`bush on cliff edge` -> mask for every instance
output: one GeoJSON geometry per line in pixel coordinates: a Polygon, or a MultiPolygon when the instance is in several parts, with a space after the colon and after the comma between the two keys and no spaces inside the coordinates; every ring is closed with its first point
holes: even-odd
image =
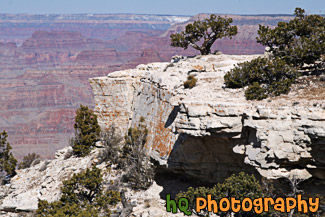
{"type": "Polygon", "coordinates": [[[92,168],[78,174],[74,174],[71,179],[64,181],[63,180],[62,195],[60,199],[61,200],[50,203],[45,200],[40,200],[38,204],[38,208],[36,212],[37,217],[51,217],[49,216],[63,217],[67,216],[74,217],[80,216],[85,217],[110,216],[111,212],[110,207],[116,204],[121,200],[120,193],[116,191],[108,190],[104,190],[103,185],[103,180],[101,170],[95,167],[92,168]]]}
{"type": "Polygon", "coordinates": [[[264,58],[258,58],[251,61],[239,64],[233,69],[228,72],[224,77],[226,86],[230,88],[239,88],[248,87],[245,92],[245,96],[248,101],[254,99],[261,100],[271,96],[277,96],[283,94],[287,94],[290,90],[291,85],[298,76],[297,69],[303,69],[324,70],[325,38],[325,18],[319,15],[306,15],[305,10],[296,7],[295,12],[296,17],[287,23],[285,22],[279,22],[276,28],[272,28],[260,25],[258,32],[257,42],[269,48],[270,59],[264,58]]]}
{"type": "Polygon", "coordinates": [[[195,87],[197,82],[197,77],[196,79],[193,75],[189,75],[187,78],[187,81],[184,82],[184,88],[191,88],[195,87]]]}
{"type": "Polygon", "coordinates": [[[298,72],[287,64],[282,60],[278,58],[274,58],[273,60],[269,60],[266,58],[262,58],[260,57],[249,62],[240,63],[234,68],[227,72],[224,78],[226,86],[230,88],[242,88],[248,86],[245,92],[246,99],[250,100],[254,99],[261,100],[266,98],[270,96],[277,96],[282,94],[286,94],[289,92],[291,84],[293,83],[298,76],[298,72]]]}
{"type": "Polygon", "coordinates": [[[88,155],[95,144],[99,139],[100,131],[100,127],[97,121],[97,115],[90,109],[86,106],[80,105],[80,107],[76,112],[75,122],[74,126],[75,132],[75,137],[76,138],[72,139],[73,154],[79,157],[82,157],[88,155]]]}
{"type": "Polygon", "coordinates": [[[0,133],[0,184],[3,184],[3,182],[6,176],[10,178],[16,175],[16,170],[15,170],[17,162],[12,153],[11,150],[12,149],[10,143],[6,141],[8,136],[5,130],[4,132],[0,133]],[[3,178],[2,176],[1,174],[3,174],[3,178]]]}

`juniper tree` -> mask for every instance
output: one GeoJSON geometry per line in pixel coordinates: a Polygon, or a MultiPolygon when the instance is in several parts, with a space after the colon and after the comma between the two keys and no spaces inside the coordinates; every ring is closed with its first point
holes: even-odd
{"type": "Polygon", "coordinates": [[[312,69],[316,69],[320,72],[324,71],[325,41],[325,17],[318,15],[306,15],[305,10],[296,7],[295,12],[296,17],[292,20],[288,22],[279,22],[277,26],[272,29],[267,26],[259,26],[257,41],[263,45],[268,46],[271,54],[269,58],[258,58],[248,62],[241,63],[228,72],[224,77],[226,86],[230,88],[242,88],[248,86],[245,92],[246,99],[250,100],[254,99],[261,100],[271,96],[277,96],[283,94],[287,94],[290,90],[291,86],[301,74],[301,70],[307,66],[312,69]]]}
{"type": "Polygon", "coordinates": [[[56,216],[59,217],[69,216],[74,217],[81,216],[85,217],[110,216],[111,213],[110,206],[114,205],[121,200],[120,193],[116,191],[108,190],[104,190],[103,185],[103,178],[100,170],[94,166],[92,169],[87,169],[86,171],[73,175],[71,179],[63,181],[63,186],[61,189],[62,195],[59,201],[57,201],[50,203],[45,200],[40,200],[38,204],[38,208],[36,212],[37,216],[40,217],[56,216]]]}
{"type": "Polygon", "coordinates": [[[229,25],[233,22],[232,18],[224,18],[213,14],[207,19],[194,21],[193,23],[186,25],[185,30],[179,33],[171,34],[170,39],[171,37],[171,46],[176,47],[180,47],[186,49],[190,46],[197,50],[199,50],[202,55],[206,55],[211,53],[211,48],[215,41],[224,37],[228,37],[233,38],[231,37],[237,34],[237,27],[229,25]]]}
{"type": "Polygon", "coordinates": [[[8,136],[5,130],[4,132],[0,133],[0,174],[4,172],[6,176],[12,177],[17,174],[16,173],[15,169],[16,167],[17,161],[14,157],[11,151],[11,148],[12,150],[10,143],[6,141],[8,136]]]}
{"type": "Polygon", "coordinates": [[[97,115],[90,109],[86,106],[80,105],[80,107],[76,112],[75,122],[74,126],[75,132],[75,137],[72,142],[73,152],[76,156],[85,156],[90,153],[90,152],[92,148],[99,139],[100,131],[100,127],[98,124],[97,119],[97,115]]]}
{"type": "Polygon", "coordinates": [[[325,18],[320,15],[307,15],[304,10],[300,8],[295,8],[295,18],[288,22],[279,22],[277,26],[273,29],[267,26],[260,25],[258,32],[257,42],[265,46],[268,46],[273,56],[279,57],[288,63],[300,68],[305,64],[314,64],[315,68],[319,66],[319,64],[315,64],[316,61],[321,60],[321,57],[325,55],[325,18]]]}

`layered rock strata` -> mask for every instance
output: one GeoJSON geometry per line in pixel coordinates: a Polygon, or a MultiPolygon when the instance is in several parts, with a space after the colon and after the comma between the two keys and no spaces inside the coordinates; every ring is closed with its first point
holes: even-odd
{"type": "MultiPolygon", "coordinates": [[[[107,76],[89,79],[95,96],[96,109],[101,127],[106,130],[114,124],[122,133],[126,133],[128,128],[138,124],[140,117],[144,117],[149,131],[149,138],[146,145],[148,152],[167,172],[172,171],[209,182],[221,181],[234,172],[244,171],[272,179],[284,178],[293,179],[312,180],[311,185],[303,185],[309,189],[308,193],[325,195],[324,181],[325,113],[324,115],[325,84],[319,79],[300,79],[289,95],[258,101],[245,101],[243,89],[228,89],[224,87],[223,75],[237,63],[253,59],[258,56],[207,55],[192,58],[174,57],[171,63],[155,63],[139,66],[135,69],[111,73],[107,76]],[[189,74],[195,75],[198,80],[197,85],[191,89],[184,89],[183,84],[189,74]]],[[[21,212],[29,212],[35,210],[39,199],[51,202],[60,198],[62,181],[69,179],[72,175],[92,166],[98,164],[98,156],[100,149],[94,149],[88,157],[80,158],[71,156],[71,146],[58,151],[54,160],[46,161],[27,169],[17,171],[17,175],[13,177],[10,184],[0,187],[0,215],[9,216],[19,216],[21,212]]],[[[180,180],[173,180],[169,173],[167,178],[160,174],[160,178],[146,191],[133,192],[129,188],[127,196],[136,206],[133,210],[134,216],[163,216],[175,216],[165,212],[164,202],[161,198],[167,193],[180,189],[180,180]]],[[[105,181],[116,180],[121,176],[121,172],[113,169],[104,162],[96,166],[102,169],[105,181]]],[[[187,183],[188,187],[194,183],[187,183]]]]}
{"type": "MultiPolygon", "coordinates": [[[[198,50],[190,49],[174,48],[170,46],[170,34],[181,31],[187,23],[199,19],[208,18],[208,14],[201,14],[192,18],[185,16],[167,16],[124,14],[102,15],[89,14],[71,15],[52,15],[0,14],[0,96],[0,131],[6,130],[9,136],[8,141],[12,144],[14,156],[20,160],[29,153],[35,152],[45,158],[53,158],[55,151],[63,147],[74,132],[73,128],[75,111],[81,104],[93,107],[93,103],[90,87],[87,81],[89,77],[102,76],[113,71],[133,68],[139,64],[168,61],[173,55],[178,54],[189,56],[198,54],[198,50]]],[[[216,49],[228,54],[262,54],[265,48],[256,42],[258,24],[267,25],[273,27],[280,21],[288,21],[294,16],[248,16],[226,15],[234,19],[234,25],[238,25],[238,34],[232,39],[225,39],[217,40],[212,50],[216,49]]]]}
{"type": "Polygon", "coordinates": [[[95,110],[98,115],[100,124],[103,129],[107,129],[113,124],[126,134],[128,127],[136,126],[139,121],[140,117],[144,117],[149,131],[150,138],[147,143],[147,148],[153,158],[168,169],[211,182],[220,181],[235,172],[242,171],[255,173],[270,179],[286,178],[291,179],[308,179],[312,177],[318,180],[325,180],[324,154],[325,146],[325,111],[323,105],[325,97],[324,83],[313,83],[294,90],[288,95],[259,101],[247,101],[244,96],[244,89],[225,89],[223,75],[237,63],[250,60],[258,55],[235,56],[237,55],[220,55],[197,56],[193,58],[176,57],[169,63],[153,63],[145,65],[140,65],[135,69],[115,72],[103,77],[91,78],[90,82],[95,98],[95,110]],[[183,85],[189,75],[194,75],[199,80],[193,89],[185,89],[183,85]]]}

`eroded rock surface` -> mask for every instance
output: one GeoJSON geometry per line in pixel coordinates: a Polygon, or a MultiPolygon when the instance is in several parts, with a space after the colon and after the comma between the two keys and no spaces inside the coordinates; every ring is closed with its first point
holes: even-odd
{"type": "MultiPolygon", "coordinates": [[[[172,171],[208,182],[222,181],[226,177],[235,172],[244,171],[273,179],[282,178],[295,178],[313,180],[309,193],[324,194],[325,166],[324,156],[325,138],[325,116],[324,111],[325,88],[324,83],[318,80],[309,80],[302,78],[298,82],[304,84],[295,86],[289,95],[258,101],[245,101],[243,89],[224,89],[223,75],[237,63],[249,60],[258,56],[207,55],[192,58],[176,57],[169,63],[154,63],[146,65],[140,65],[135,69],[111,73],[107,76],[94,78],[90,80],[94,95],[100,124],[103,129],[108,129],[113,123],[124,134],[129,127],[137,125],[141,117],[144,117],[149,131],[147,150],[166,172],[172,171]],[[184,89],[183,84],[189,74],[195,75],[198,79],[197,85],[191,89],[184,89]]],[[[17,212],[35,211],[39,199],[45,199],[51,202],[59,199],[62,182],[77,173],[98,163],[97,157],[100,150],[96,149],[88,156],[84,158],[69,157],[70,147],[57,151],[55,160],[45,161],[28,169],[20,170],[8,186],[0,186],[0,215],[11,216],[18,216],[17,212]]],[[[165,193],[179,193],[179,179],[172,179],[170,173],[156,182],[146,191],[134,192],[128,189],[127,196],[135,206],[133,212],[133,216],[175,216],[165,212],[163,197],[165,193]]],[[[121,174],[103,163],[96,166],[102,169],[105,181],[116,180],[121,174]]]]}
{"type": "Polygon", "coordinates": [[[95,96],[96,109],[102,129],[108,128],[113,124],[119,127],[121,131],[125,133],[129,127],[136,125],[141,117],[145,118],[150,137],[147,145],[152,157],[162,165],[169,169],[211,182],[220,181],[234,172],[241,171],[255,172],[264,177],[273,179],[282,178],[291,178],[308,179],[312,177],[324,181],[325,167],[324,161],[325,139],[325,112],[323,103],[325,98],[324,83],[311,82],[303,88],[293,88],[289,95],[258,101],[247,101],[244,96],[244,89],[229,89],[224,87],[223,75],[237,63],[251,60],[259,55],[222,55],[197,56],[193,58],[176,57],[169,63],[153,63],[145,65],[140,65],[135,69],[115,72],[103,77],[91,78],[90,82],[95,96]],[[183,83],[189,75],[195,75],[198,80],[197,85],[191,89],[184,89],[183,83]]]}
{"type": "Polygon", "coordinates": [[[84,158],[78,158],[74,157],[68,158],[68,154],[71,156],[72,147],[67,147],[56,152],[56,159],[43,161],[39,164],[33,167],[18,171],[16,176],[12,178],[9,186],[0,186],[0,188],[7,190],[6,196],[1,200],[0,198],[0,210],[12,212],[29,211],[37,210],[38,200],[47,200],[50,202],[56,201],[60,198],[61,194],[60,190],[62,186],[62,181],[70,178],[73,174],[81,172],[90,167],[94,159],[94,154],[88,156],[84,158]]]}
{"type": "MultiPolygon", "coordinates": [[[[104,182],[104,188],[109,186],[112,181],[116,182],[121,179],[123,172],[107,162],[98,163],[98,155],[102,149],[98,148],[94,149],[88,156],[81,158],[71,156],[72,147],[67,147],[57,151],[55,159],[44,161],[39,164],[23,170],[18,170],[16,176],[12,179],[10,184],[0,186],[0,216],[14,217],[25,216],[34,216],[33,213],[37,208],[39,200],[46,200],[50,202],[59,200],[61,196],[62,181],[69,179],[74,174],[79,173],[95,165],[101,170],[104,182]]],[[[173,216],[180,217],[184,215],[180,213],[176,214],[166,213],[165,202],[160,194],[164,190],[162,185],[154,182],[148,190],[134,191],[127,183],[121,184],[120,189],[125,191],[126,199],[133,205],[132,212],[132,216],[151,216],[149,217],[173,216]]],[[[116,207],[112,207],[113,212],[112,216],[118,216],[124,207],[119,202],[116,207]]]]}
{"type": "MultiPolygon", "coordinates": [[[[172,56],[179,54],[188,56],[198,54],[198,50],[171,47],[169,35],[184,28],[187,23],[198,19],[208,18],[208,14],[201,14],[191,18],[187,16],[167,16],[124,14],[94,14],[52,15],[0,14],[0,130],[6,130],[9,136],[8,141],[12,144],[14,156],[21,161],[26,154],[35,152],[45,159],[53,158],[55,151],[64,147],[74,131],[73,127],[75,111],[81,104],[93,107],[92,95],[87,78],[105,75],[109,72],[131,68],[144,63],[169,61],[172,56]]],[[[213,51],[217,49],[228,54],[263,54],[264,47],[256,42],[258,24],[268,25],[273,28],[279,21],[289,21],[294,16],[248,16],[226,15],[234,20],[233,24],[238,26],[238,33],[232,40],[228,39],[217,40],[212,49],[213,51]]]]}

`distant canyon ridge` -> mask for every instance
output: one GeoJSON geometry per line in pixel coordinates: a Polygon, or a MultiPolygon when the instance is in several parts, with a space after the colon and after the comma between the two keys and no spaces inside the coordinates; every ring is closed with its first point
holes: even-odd
{"type": "MultiPolygon", "coordinates": [[[[184,50],[170,47],[169,35],[184,28],[186,23],[209,16],[204,13],[193,17],[183,16],[144,15],[121,14],[107,15],[103,14],[53,15],[0,14],[0,130],[6,130],[9,135],[9,140],[13,148],[15,157],[19,159],[28,154],[34,152],[40,154],[44,158],[51,158],[57,149],[67,146],[74,131],[73,127],[75,111],[81,103],[94,108],[94,102],[88,79],[97,76],[102,76],[114,71],[132,68],[140,64],[155,62],[169,61],[173,55],[195,55],[199,53],[192,49],[184,50]]],[[[264,47],[256,43],[258,24],[274,26],[280,21],[289,21],[293,17],[284,15],[252,16],[226,15],[234,19],[233,24],[238,26],[238,34],[232,40],[228,39],[219,40],[214,44],[213,51],[217,49],[226,54],[260,54],[264,52],[264,47]]]]}

